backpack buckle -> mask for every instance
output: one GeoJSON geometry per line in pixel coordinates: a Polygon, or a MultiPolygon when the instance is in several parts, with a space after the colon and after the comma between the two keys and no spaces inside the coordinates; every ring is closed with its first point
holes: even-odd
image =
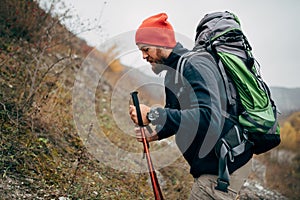
{"type": "Polygon", "coordinates": [[[227,193],[228,191],[229,182],[227,181],[221,180],[219,177],[217,180],[217,186],[214,188],[216,189],[227,193]]]}

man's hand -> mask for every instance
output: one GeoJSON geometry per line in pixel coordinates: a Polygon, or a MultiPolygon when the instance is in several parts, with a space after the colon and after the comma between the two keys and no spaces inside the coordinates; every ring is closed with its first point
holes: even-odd
{"type": "MultiPolygon", "coordinates": [[[[147,106],[143,104],[140,104],[140,109],[143,122],[144,125],[148,125],[150,122],[147,118],[147,116],[146,118],[148,112],[150,111],[150,107],[147,106]]],[[[129,114],[133,122],[137,125],[138,125],[138,121],[137,116],[136,109],[134,105],[130,105],[129,110],[129,114]]]]}
{"type": "MultiPolygon", "coordinates": [[[[154,131],[151,133],[149,133],[149,132],[146,128],[142,127],[141,128],[143,128],[145,133],[146,140],[149,142],[155,141],[158,140],[158,136],[156,132],[157,131],[152,130],[154,131]]],[[[140,127],[137,127],[135,128],[136,138],[139,142],[142,142],[142,136],[141,132],[140,127]]]]}

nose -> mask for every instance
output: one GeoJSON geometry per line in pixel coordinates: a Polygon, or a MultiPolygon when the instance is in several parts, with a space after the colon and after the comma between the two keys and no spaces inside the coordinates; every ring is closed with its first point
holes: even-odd
{"type": "Polygon", "coordinates": [[[143,59],[147,59],[148,55],[146,52],[142,51],[142,55],[143,59]]]}

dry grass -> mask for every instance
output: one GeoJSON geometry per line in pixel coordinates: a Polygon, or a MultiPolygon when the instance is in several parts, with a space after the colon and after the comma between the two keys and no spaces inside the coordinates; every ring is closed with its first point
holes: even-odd
{"type": "MultiPolygon", "coordinates": [[[[153,196],[151,187],[148,182],[148,174],[134,174],[117,171],[96,159],[84,145],[74,124],[72,102],[72,89],[76,74],[83,60],[92,48],[77,38],[58,23],[57,18],[51,18],[49,14],[39,9],[34,1],[9,1],[5,0],[1,2],[0,27],[0,154],[0,199],[51,199],[64,196],[74,199],[149,199],[153,196]]],[[[97,116],[103,131],[106,135],[115,145],[132,151],[141,152],[143,146],[134,139],[119,134],[119,129],[113,120],[109,106],[111,90],[103,92],[101,84],[97,90],[97,116]],[[108,112],[103,112],[104,108],[108,112]]],[[[161,170],[164,179],[163,191],[168,197],[186,199],[191,179],[189,175],[179,175],[187,168],[176,165],[161,170]]],[[[113,62],[111,73],[117,73],[121,71],[120,63],[113,62]]],[[[153,145],[153,149],[161,147],[153,145]]],[[[87,129],[92,125],[88,122],[87,129]]],[[[108,51],[108,57],[113,55],[108,51]]]]}

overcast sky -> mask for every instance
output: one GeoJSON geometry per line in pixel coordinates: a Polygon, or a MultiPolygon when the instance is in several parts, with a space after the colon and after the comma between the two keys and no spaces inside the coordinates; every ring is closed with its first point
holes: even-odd
{"type": "MultiPolygon", "coordinates": [[[[97,19],[99,24],[103,27],[102,32],[90,33],[81,36],[91,44],[96,46],[121,34],[135,30],[145,18],[160,12],[167,12],[169,19],[174,28],[175,32],[183,35],[193,41],[197,24],[205,14],[214,11],[222,11],[227,10],[236,14],[240,19],[244,32],[253,48],[254,57],[260,62],[263,79],[271,86],[300,87],[299,67],[300,25],[299,27],[300,11],[300,0],[294,0],[277,1],[271,0],[238,0],[159,0],[109,0],[105,1],[101,0],[64,0],[66,4],[74,6],[74,10],[80,17],[92,20],[97,19]]],[[[139,57],[133,59],[139,63],[142,59],[140,54],[139,57]]]]}

